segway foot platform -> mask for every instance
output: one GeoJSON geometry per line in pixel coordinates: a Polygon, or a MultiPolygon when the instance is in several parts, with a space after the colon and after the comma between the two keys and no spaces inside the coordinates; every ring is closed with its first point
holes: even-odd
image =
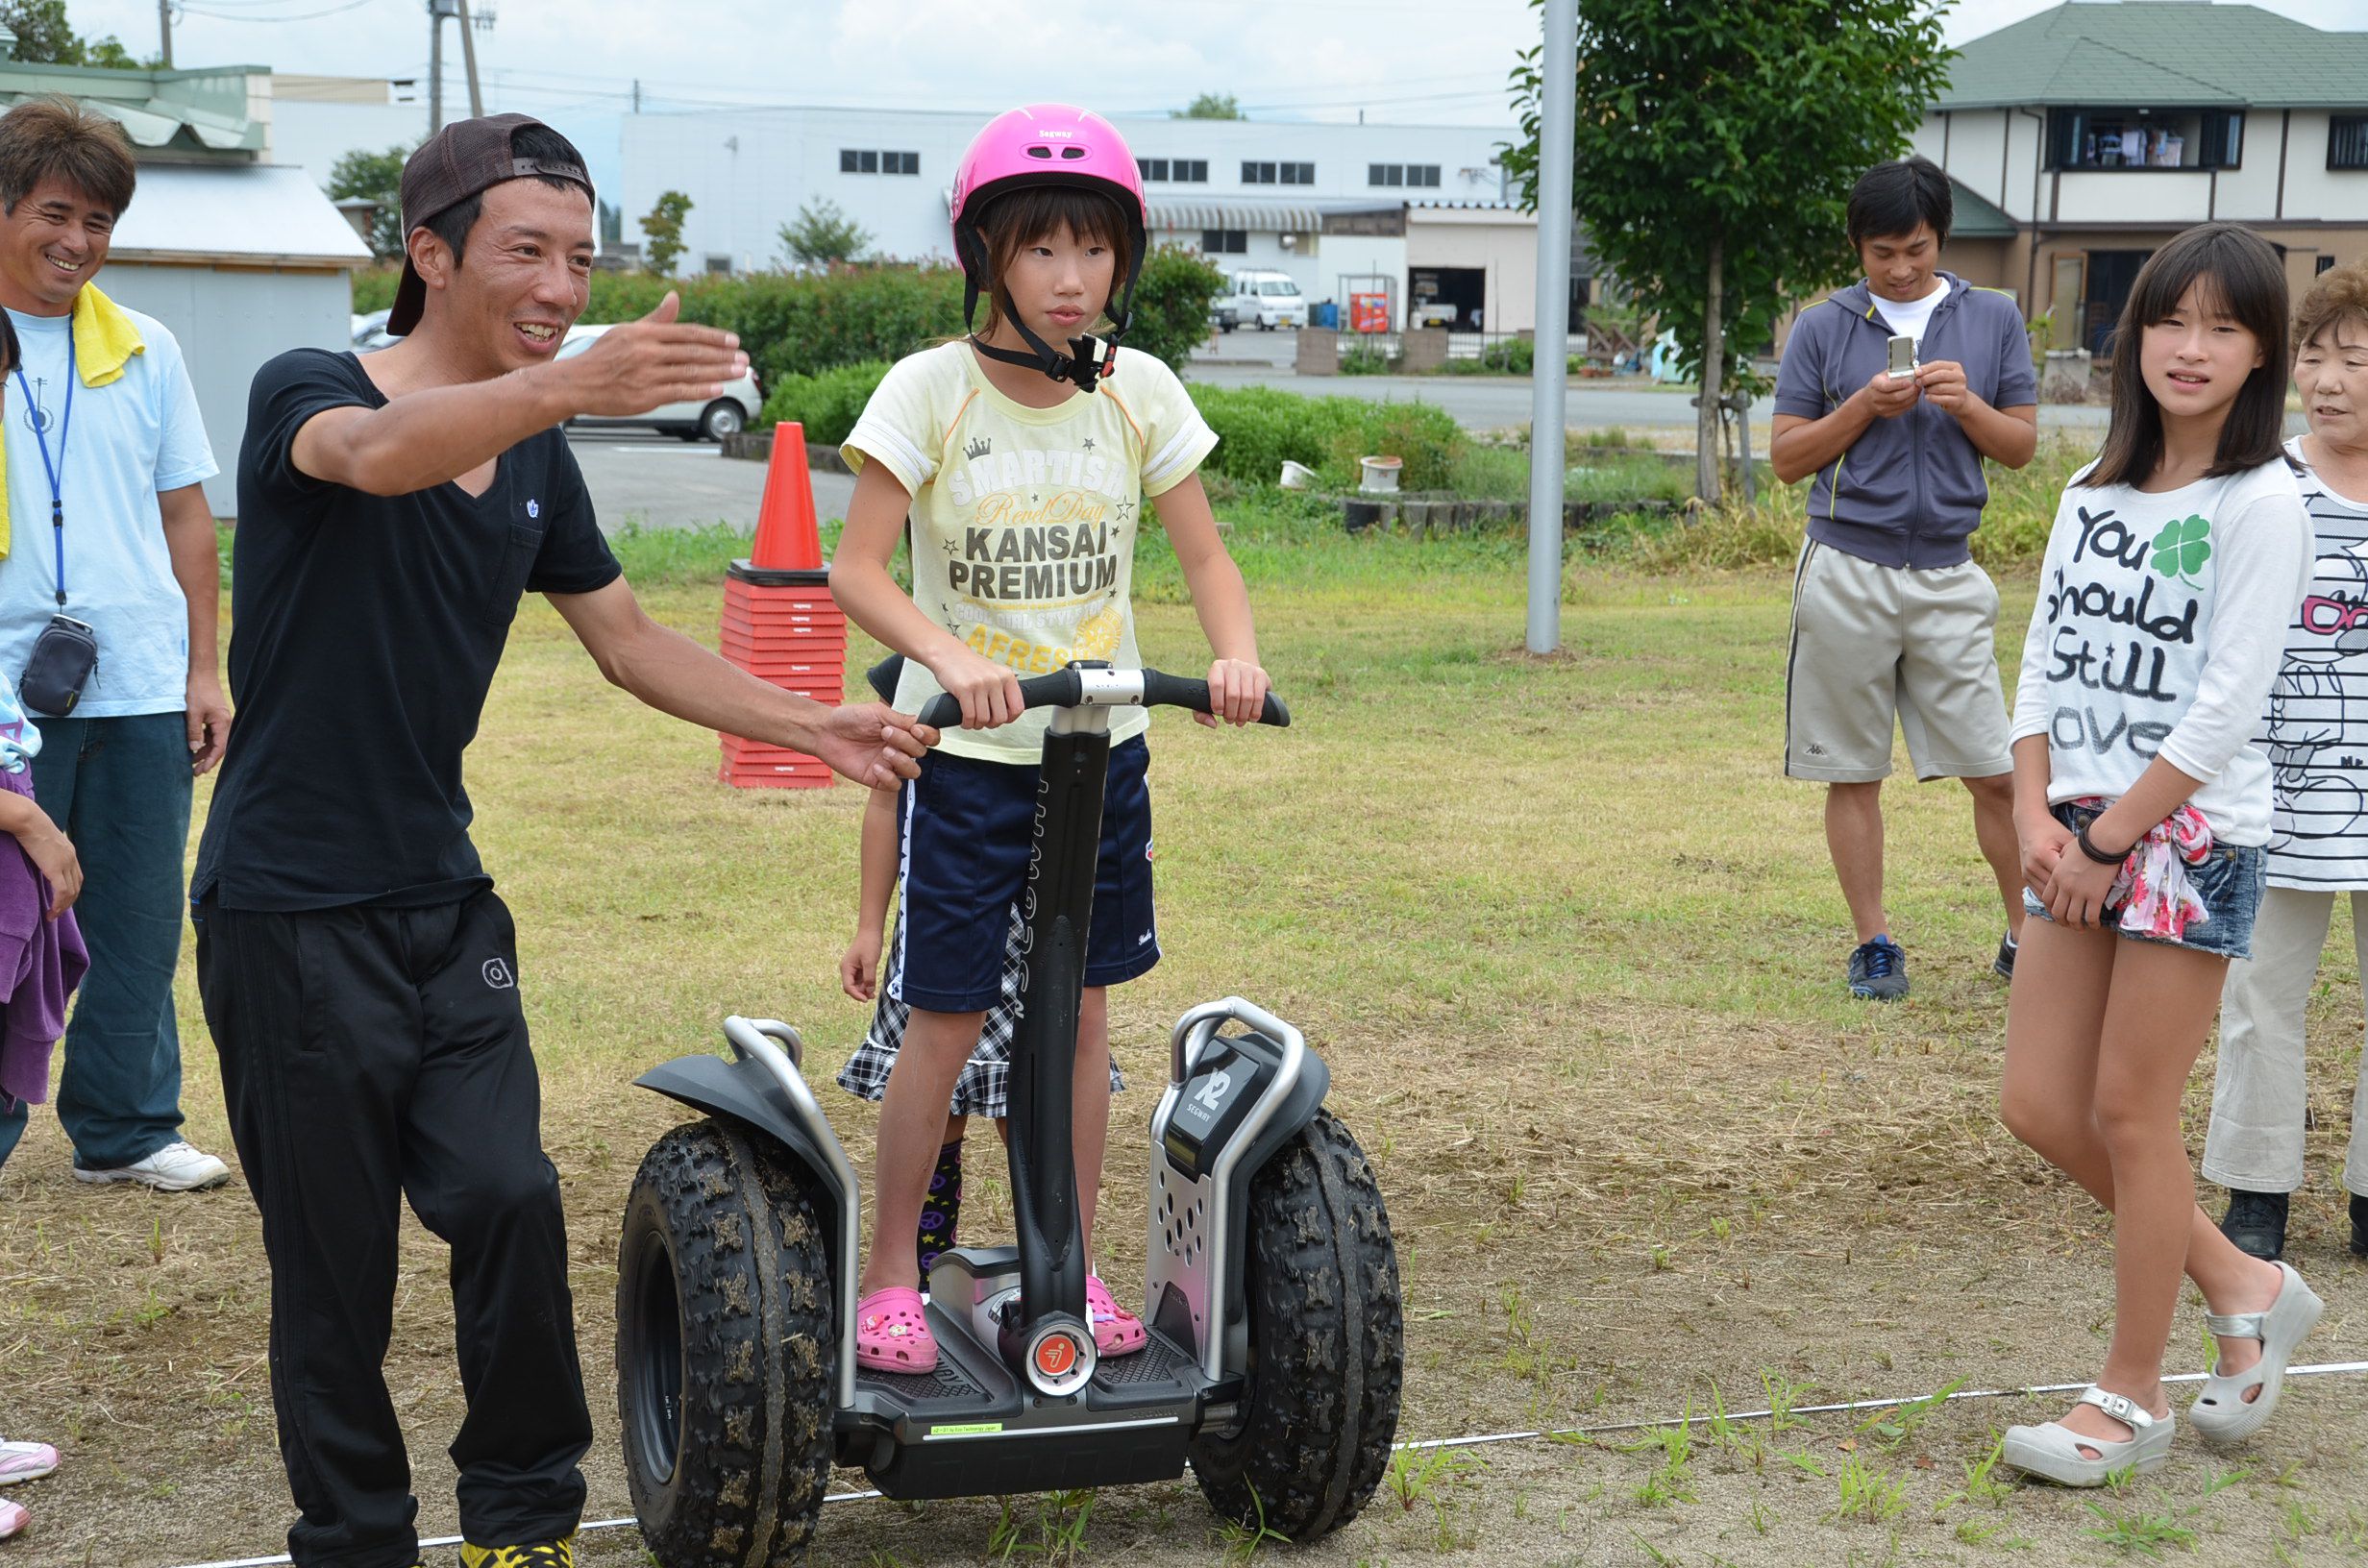
{"type": "Polygon", "coordinates": [[[839,1413],[839,1462],[863,1466],[883,1495],[900,1499],[946,1498],[1040,1490],[1053,1477],[1064,1488],[1146,1483],[1180,1477],[1214,1391],[1190,1350],[1152,1329],[1142,1351],[1099,1361],[1074,1394],[1041,1395],[1004,1360],[998,1325],[1019,1290],[1017,1249],[955,1249],[941,1256],[931,1274],[927,1319],[939,1352],[938,1365],[926,1373],[857,1372],[853,1404],[839,1413]]]}

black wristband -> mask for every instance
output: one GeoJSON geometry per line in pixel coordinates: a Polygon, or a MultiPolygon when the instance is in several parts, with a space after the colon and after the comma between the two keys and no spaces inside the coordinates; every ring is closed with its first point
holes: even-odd
{"type": "Polygon", "coordinates": [[[2117,853],[2109,853],[2099,849],[2089,838],[2089,828],[2093,821],[2093,818],[2090,822],[2084,822],[2076,833],[2076,843],[2083,853],[2094,863],[2105,866],[2119,866],[2127,860],[2130,850],[2117,853]]]}

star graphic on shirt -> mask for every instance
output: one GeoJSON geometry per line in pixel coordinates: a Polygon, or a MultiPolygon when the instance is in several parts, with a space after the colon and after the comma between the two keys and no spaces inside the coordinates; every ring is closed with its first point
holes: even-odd
{"type": "Polygon", "coordinates": [[[1117,522],[1122,526],[1130,520],[1128,515],[1134,508],[1135,502],[1121,502],[1116,504],[1117,522]]]}
{"type": "Polygon", "coordinates": [[[1094,450],[1095,444],[1093,438],[1087,437],[1082,441],[1083,450],[1090,452],[1094,450]]]}
{"type": "Polygon", "coordinates": [[[1039,503],[1041,499],[1039,494],[1031,493],[1030,500],[1032,504],[1039,503]]]}
{"type": "Polygon", "coordinates": [[[943,542],[943,548],[950,559],[957,553],[957,543],[950,538],[943,542]]]}

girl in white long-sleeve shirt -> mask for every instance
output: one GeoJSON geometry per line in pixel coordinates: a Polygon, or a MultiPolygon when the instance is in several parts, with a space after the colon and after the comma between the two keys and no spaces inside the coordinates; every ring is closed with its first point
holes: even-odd
{"type": "Polygon", "coordinates": [[[2115,333],[2112,422],[2102,455],[2065,490],[2047,548],[2014,709],[2015,804],[2029,911],[2010,1010],[2001,1112],[2013,1133],[2114,1212],[2114,1334],[2097,1382],[2060,1421],[2009,1430],[2004,1458],[2020,1468],[2071,1485],[2097,1485],[2118,1469],[2153,1470],[2166,1459],[2175,1428],[2160,1380],[2183,1268],[2206,1296],[2220,1360],[2187,1417],[2208,1438],[2233,1442],[2258,1429],[2278,1401],[2286,1360],[2320,1310],[2299,1274],[2240,1254],[2197,1207],[2180,1119],[2183,1090],[2211,1023],[2230,958],[2248,955],[2272,805],[2270,766],[2253,741],[2312,560],[2309,525],[2280,443],[2287,358],[2283,265],[2264,240],[2234,225],[2208,224],[2183,233],[2142,267],[2115,333]]]}

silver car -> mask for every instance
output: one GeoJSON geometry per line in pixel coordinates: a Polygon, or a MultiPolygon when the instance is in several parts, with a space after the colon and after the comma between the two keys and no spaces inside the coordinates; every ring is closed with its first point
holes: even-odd
{"type": "MultiPolygon", "coordinates": [[[[683,403],[665,404],[646,414],[628,418],[580,416],[570,421],[570,426],[611,428],[631,427],[652,428],[677,434],[685,440],[719,441],[747,428],[762,408],[762,396],[753,369],[725,386],[720,396],[706,404],[683,403]]],[[[596,338],[610,329],[607,325],[578,325],[569,329],[556,356],[563,359],[585,352],[596,338]]]]}

